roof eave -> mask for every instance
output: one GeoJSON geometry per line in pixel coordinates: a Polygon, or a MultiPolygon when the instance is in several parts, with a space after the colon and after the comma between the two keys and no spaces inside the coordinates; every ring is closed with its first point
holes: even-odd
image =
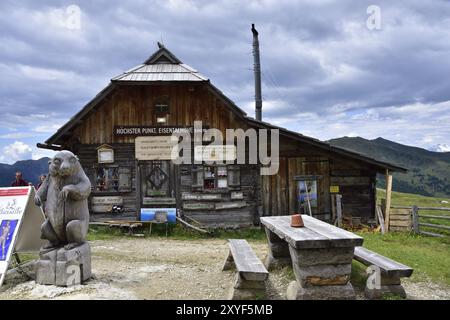
{"type": "Polygon", "coordinates": [[[249,121],[259,126],[272,128],[277,129],[286,136],[290,137],[299,141],[305,142],[323,149],[356,159],[371,164],[375,167],[382,170],[378,170],[379,172],[383,171],[387,169],[398,172],[406,173],[408,170],[400,166],[385,162],[374,159],[362,154],[357,153],[349,150],[333,146],[328,143],[324,142],[320,140],[303,135],[285,128],[279,127],[266,122],[259,121],[251,117],[246,117],[248,121],[249,121]]]}

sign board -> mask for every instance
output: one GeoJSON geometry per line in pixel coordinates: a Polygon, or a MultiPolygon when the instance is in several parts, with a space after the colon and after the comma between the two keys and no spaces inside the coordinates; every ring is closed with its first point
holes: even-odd
{"type": "Polygon", "coordinates": [[[141,208],[140,221],[155,221],[158,214],[158,212],[164,214],[167,218],[167,222],[170,223],[176,223],[176,213],[177,209],[175,208],[141,208]]]}
{"type": "Polygon", "coordinates": [[[123,197],[119,196],[99,196],[95,197],[92,197],[91,202],[93,204],[105,204],[118,205],[122,205],[123,203],[123,197]]]}
{"type": "Polygon", "coordinates": [[[330,193],[339,193],[339,186],[335,185],[331,185],[333,186],[330,186],[330,193]]]}
{"type": "Polygon", "coordinates": [[[98,156],[98,163],[114,163],[114,151],[112,147],[108,145],[105,144],[97,148],[98,156]]]}
{"type": "Polygon", "coordinates": [[[135,156],[137,160],[172,160],[172,149],[177,147],[178,141],[178,137],[174,136],[140,136],[135,139],[135,156]]]}
{"type": "Polygon", "coordinates": [[[42,209],[34,204],[34,200],[35,192],[34,187],[13,187],[11,188],[0,188],[0,286],[2,285],[12,254],[16,252],[30,252],[39,251],[40,247],[45,243],[40,238],[40,227],[45,218],[42,209]]]}
{"type": "Polygon", "coordinates": [[[112,212],[112,209],[114,205],[123,205],[123,197],[119,196],[100,196],[96,197],[92,197],[91,202],[91,210],[94,212],[103,213],[112,212]]]}
{"type": "Polygon", "coordinates": [[[205,146],[196,146],[194,150],[194,159],[197,161],[232,161],[236,160],[237,155],[236,154],[236,146],[232,145],[207,145],[205,146]]]}
{"type": "MultiPolygon", "coordinates": [[[[114,135],[117,136],[152,136],[171,135],[175,133],[185,133],[194,134],[194,126],[187,127],[173,126],[114,126],[114,135]]],[[[202,131],[203,131],[207,128],[203,128],[202,131]]]]}

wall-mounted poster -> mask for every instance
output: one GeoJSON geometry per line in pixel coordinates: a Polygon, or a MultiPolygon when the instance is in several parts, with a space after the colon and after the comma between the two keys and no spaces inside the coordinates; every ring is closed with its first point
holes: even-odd
{"type": "Polygon", "coordinates": [[[98,163],[114,163],[114,149],[110,146],[106,144],[104,144],[97,148],[98,156],[98,163]]]}
{"type": "Polygon", "coordinates": [[[18,220],[2,220],[0,224],[0,261],[5,261],[8,255],[12,238],[16,229],[17,224],[18,220]]]}
{"type": "Polygon", "coordinates": [[[315,180],[301,180],[299,181],[298,182],[298,199],[301,205],[305,206],[303,205],[309,206],[313,208],[317,207],[317,181],[315,180]]]}

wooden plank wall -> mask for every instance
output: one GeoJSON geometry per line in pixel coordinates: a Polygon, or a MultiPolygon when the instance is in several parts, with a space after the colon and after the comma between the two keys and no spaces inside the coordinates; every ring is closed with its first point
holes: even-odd
{"type": "Polygon", "coordinates": [[[344,217],[360,217],[363,223],[375,218],[375,212],[376,190],[375,184],[376,174],[375,170],[361,164],[355,161],[334,159],[335,160],[330,161],[330,184],[339,186],[339,192],[342,196],[343,214],[344,217]]]}
{"type": "Polygon", "coordinates": [[[318,180],[318,208],[313,208],[313,215],[321,219],[327,220],[331,218],[331,208],[330,185],[339,186],[339,192],[342,196],[343,215],[347,217],[360,217],[363,223],[374,218],[375,210],[375,181],[376,171],[362,164],[338,157],[324,156],[310,156],[290,158],[280,157],[280,169],[277,175],[262,177],[261,189],[262,193],[262,216],[293,214],[297,209],[297,185],[293,178],[297,175],[320,175],[324,178],[318,180]]]}
{"type": "Polygon", "coordinates": [[[182,201],[181,208],[185,204],[190,204],[198,209],[182,210],[183,214],[204,224],[214,227],[238,227],[249,226],[259,222],[257,209],[260,203],[259,166],[255,165],[240,165],[240,186],[232,189],[228,191],[224,190],[210,193],[204,191],[196,192],[192,190],[192,170],[193,166],[189,165],[181,165],[179,168],[179,188],[181,199],[183,193],[193,196],[200,196],[210,194],[214,194],[218,195],[218,199],[208,200],[186,200],[182,201]],[[219,210],[212,208],[217,204],[235,205],[240,207],[219,210]],[[243,192],[243,199],[231,199],[231,192],[243,192]]]}
{"type": "MultiPolygon", "coordinates": [[[[115,161],[113,165],[117,165],[120,167],[131,167],[132,183],[132,187],[130,192],[92,192],[90,198],[94,196],[107,196],[111,195],[116,196],[122,196],[124,200],[124,208],[125,212],[121,216],[131,216],[135,217],[137,213],[136,210],[136,182],[135,180],[136,174],[134,157],[130,157],[130,155],[134,155],[134,144],[114,144],[110,145],[114,148],[114,155],[115,161]]],[[[79,157],[82,166],[94,186],[95,183],[95,168],[98,164],[97,151],[98,144],[93,145],[75,145],[72,151],[79,157]]]]}
{"type": "Polygon", "coordinates": [[[298,208],[296,202],[296,198],[297,182],[292,179],[297,175],[323,175],[322,179],[318,180],[318,208],[313,208],[313,214],[317,216],[330,213],[329,181],[328,160],[324,158],[312,157],[289,158],[281,157],[279,170],[278,174],[271,176],[265,176],[262,178],[263,202],[263,215],[284,215],[294,213],[298,208]]]}
{"type": "Polygon", "coordinates": [[[78,137],[80,143],[86,144],[111,143],[134,143],[134,137],[114,137],[113,132],[114,125],[155,125],[153,109],[156,100],[168,95],[170,112],[167,125],[182,126],[192,126],[195,120],[202,120],[204,125],[219,129],[225,134],[226,128],[243,128],[245,131],[248,125],[234,113],[219,99],[204,86],[192,85],[144,86],[135,85],[118,87],[113,96],[106,100],[99,106],[81,123],[77,126],[73,135],[78,137]]]}

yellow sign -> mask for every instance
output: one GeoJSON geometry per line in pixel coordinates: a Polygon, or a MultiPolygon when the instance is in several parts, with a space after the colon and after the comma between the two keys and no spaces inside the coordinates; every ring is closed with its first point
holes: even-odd
{"type": "Polygon", "coordinates": [[[330,186],[330,193],[339,193],[339,186],[330,186]]]}

